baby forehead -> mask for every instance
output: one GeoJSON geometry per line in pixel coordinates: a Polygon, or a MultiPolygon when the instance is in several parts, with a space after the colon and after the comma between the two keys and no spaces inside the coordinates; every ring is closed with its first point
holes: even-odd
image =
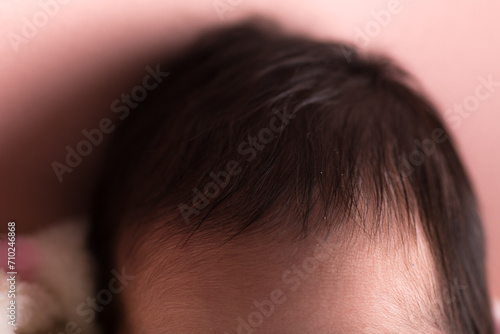
{"type": "MultiPolygon", "coordinates": [[[[305,241],[272,241],[264,236],[244,236],[225,243],[207,240],[181,247],[175,242],[163,244],[160,251],[153,243],[140,251],[139,256],[148,261],[148,267],[139,269],[145,280],[136,280],[144,285],[137,291],[154,290],[157,296],[172,295],[178,296],[167,300],[153,296],[155,305],[162,309],[174,309],[182,313],[183,308],[198,308],[201,314],[211,313],[211,319],[215,319],[234,329],[242,325],[241,318],[249,326],[260,323],[271,331],[278,320],[293,323],[293,318],[300,314],[306,324],[349,330],[354,333],[364,326],[389,326],[396,324],[421,327],[423,323],[431,322],[434,272],[430,258],[425,258],[425,250],[414,250],[409,252],[400,248],[361,244],[361,240],[351,243],[336,242],[332,239],[312,238],[305,241]]],[[[305,332],[309,331],[311,327],[303,328],[305,332]]],[[[296,333],[290,329],[287,333],[296,333]]]]}
{"type": "MultiPolygon", "coordinates": [[[[186,266],[193,270],[201,269],[216,272],[223,267],[232,267],[234,272],[250,270],[254,271],[276,269],[271,271],[286,270],[290,265],[294,268],[301,267],[306,271],[326,272],[334,278],[346,271],[352,271],[359,267],[365,268],[374,267],[394,271],[401,271],[410,276],[417,272],[426,272],[434,276],[435,270],[429,244],[417,225],[416,233],[403,241],[396,238],[399,234],[390,236],[374,235],[362,230],[350,230],[351,237],[341,233],[313,234],[304,238],[292,238],[288,230],[284,233],[265,232],[260,230],[229,237],[226,232],[189,234],[182,232],[174,232],[175,228],[159,230],[156,226],[139,236],[128,233],[122,238],[121,247],[128,247],[136,238],[137,254],[134,259],[144,257],[149,259],[147,263],[159,262],[165,264],[165,259],[169,259],[167,267],[186,266]]],[[[164,269],[159,265],[150,267],[160,272],[164,269]]],[[[168,224],[162,222],[163,227],[168,224]]]]}

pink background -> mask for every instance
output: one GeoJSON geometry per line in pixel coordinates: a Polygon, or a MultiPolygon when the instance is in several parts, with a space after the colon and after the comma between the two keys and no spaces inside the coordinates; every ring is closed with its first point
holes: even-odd
{"type": "MultiPolygon", "coordinates": [[[[325,1],[321,0],[297,1],[231,0],[219,1],[127,1],[110,0],[106,2],[75,0],[59,3],[55,1],[10,0],[0,2],[0,102],[0,172],[3,178],[0,193],[0,225],[14,219],[23,231],[28,232],[57,220],[84,213],[92,181],[106,146],[102,144],[59,184],[50,163],[64,160],[66,144],[74,147],[82,138],[81,130],[97,127],[100,119],[111,116],[110,103],[122,93],[130,90],[135,78],[141,78],[156,51],[162,49],[173,50],[205,26],[233,22],[254,13],[263,14],[276,19],[291,29],[323,38],[333,38],[357,42],[362,51],[380,51],[393,57],[413,74],[444,113],[452,112],[453,105],[463,103],[469,95],[473,95],[481,77],[492,76],[493,81],[500,82],[500,19],[500,3],[496,1],[431,0],[369,1],[325,1]],[[10,39],[15,34],[21,36],[25,20],[32,22],[37,18],[38,32],[15,50],[10,39]],[[393,8],[393,14],[380,23],[375,19],[376,14],[393,8]],[[226,3],[228,10],[221,19],[213,5],[226,3]],[[370,34],[369,41],[358,39],[356,31],[367,29],[370,34]]],[[[500,298],[500,178],[498,174],[500,167],[500,86],[456,126],[452,129],[479,196],[488,239],[488,258],[490,285],[495,296],[500,298]]]]}

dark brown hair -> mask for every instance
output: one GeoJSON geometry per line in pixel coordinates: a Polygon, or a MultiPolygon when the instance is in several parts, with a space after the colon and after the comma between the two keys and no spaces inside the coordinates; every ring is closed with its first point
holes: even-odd
{"type": "Polygon", "coordinates": [[[113,266],[117,231],[133,228],[123,225],[124,218],[133,213],[137,218],[133,226],[148,226],[152,215],[169,217],[165,224],[188,235],[203,233],[222,240],[247,233],[279,233],[295,238],[304,238],[319,231],[355,237],[355,228],[361,225],[376,233],[382,230],[400,231],[404,241],[405,231],[412,231],[420,224],[428,241],[442,281],[445,321],[451,325],[449,334],[493,334],[493,326],[485,276],[483,232],[475,198],[466,174],[446,130],[433,105],[414,88],[407,74],[384,58],[360,55],[353,47],[335,42],[321,42],[288,34],[269,23],[254,22],[216,30],[206,34],[174,60],[163,66],[171,74],[121,125],[114,137],[110,155],[97,192],[91,243],[105,269],[113,266]],[[457,282],[466,289],[454,289],[457,282]],[[400,219],[382,219],[389,216],[400,219]]]}

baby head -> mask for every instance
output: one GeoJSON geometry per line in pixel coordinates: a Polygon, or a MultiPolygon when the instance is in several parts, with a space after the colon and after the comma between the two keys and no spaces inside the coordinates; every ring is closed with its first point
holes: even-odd
{"type": "Polygon", "coordinates": [[[209,32],[168,64],[169,76],[120,124],[96,197],[94,227],[92,244],[103,266],[102,278],[105,283],[112,268],[122,269],[135,277],[119,295],[119,301],[101,312],[105,322],[121,333],[448,333],[492,333],[493,327],[485,279],[483,235],[473,191],[452,143],[433,105],[415,89],[408,75],[385,58],[360,55],[352,46],[288,35],[270,23],[255,22],[209,32]]]}

